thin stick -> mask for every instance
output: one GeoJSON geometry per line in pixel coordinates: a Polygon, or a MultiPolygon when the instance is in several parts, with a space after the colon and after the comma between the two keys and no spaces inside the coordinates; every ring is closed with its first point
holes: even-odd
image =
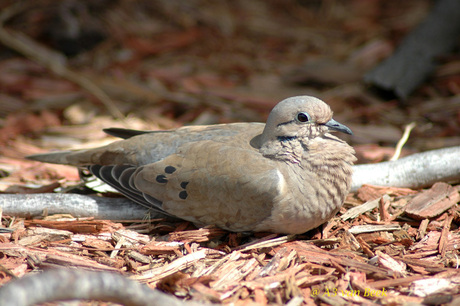
{"type": "Polygon", "coordinates": [[[406,126],[402,137],[401,138],[398,142],[396,146],[394,155],[393,156],[390,160],[390,161],[394,161],[398,159],[401,153],[402,148],[407,141],[409,137],[411,131],[416,125],[416,123],[415,122],[411,122],[410,124],[406,126]]]}

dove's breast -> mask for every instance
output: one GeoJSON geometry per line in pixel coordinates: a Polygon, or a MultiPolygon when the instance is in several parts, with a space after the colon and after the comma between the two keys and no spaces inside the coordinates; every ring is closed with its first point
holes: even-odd
{"type": "Polygon", "coordinates": [[[284,180],[284,185],[282,197],[273,207],[272,212],[269,218],[257,226],[257,231],[268,231],[290,233],[301,233],[318,226],[325,222],[335,215],[341,207],[349,191],[351,184],[352,165],[355,160],[353,148],[341,140],[335,137],[326,139],[320,139],[310,144],[302,162],[298,164],[283,162],[279,162],[278,168],[284,180]]]}

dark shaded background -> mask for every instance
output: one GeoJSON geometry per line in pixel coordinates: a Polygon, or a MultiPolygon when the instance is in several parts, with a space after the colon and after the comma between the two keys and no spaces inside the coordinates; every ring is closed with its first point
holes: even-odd
{"type": "MultiPolygon", "coordinates": [[[[239,121],[264,121],[273,105],[280,100],[290,96],[305,94],[317,96],[331,105],[337,119],[353,129],[356,135],[348,139],[356,148],[361,162],[374,162],[384,160],[391,156],[405,126],[411,122],[417,122],[403,154],[460,144],[460,60],[457,52],[440,57],[437,71],[405,101],[376,94],[363,83],[363,75],[391,54],[400,41],[429,13],[433,1],[354,0],[342,1],[204,1],[129,1],[56,1],[40,0],[36,1],[2,1],[0,6],[4,29],[16,39],[23,35],[48,48],[43,55],[55,62],[56,54],[64,55],[65,65],[74,75],[107,95],[111,103],[104,102],[89,88],[67,76],[54,73],[50,67],[14,48],[3,46],[0,50],[0,153],[6,157],[16,157],[52,149],[98,145],[108,139],[100,130],[105,127],[120,126],[141,129],[168,129],[187,124],[208,124],[239,121]]],[[[25,48],[36,54],[40,53],[34,45],[25,41],[25,48]]]]}

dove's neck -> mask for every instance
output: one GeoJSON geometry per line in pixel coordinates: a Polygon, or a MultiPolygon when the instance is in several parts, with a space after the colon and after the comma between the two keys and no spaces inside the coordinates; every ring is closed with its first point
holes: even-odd
{"type": "Polygon", "coordinates": [[[260,151],[265,157],[303,166],[303,164],[315,167],[315,163],[320,168],[325,166],[331,169],[337,167],[341,168],[347,165],[351,165],[355,160],[353,148],[349,146],[346,142],[330,134],[326,134],[321,137],[316,137],[312,139],[306,139],[298,137],[277,137],[261,143],[260,147],[260,151]]]}
{"type": "Polygon", "coordinates": [[[262,142],[260,147],[260,151],[265,157],[282,161],[288,162],[294,164],[298,164],[302,161],[304,153],[304,149],[300,140],[296,137],[292,137],[284,136],[282,137],[277,137],[274,139],[264,140],[262,136],[262,142]]]}
{"type": "Polygon", "coordinates": [[[301,158],[301,145],[296,133],[288,131],[287,125],[281,124],[275,125],[272,121],[270,116],[269,118],[263,132],[260,136],[260,151],[263,155],[274,159],[289,160],[294,163],[298,163],[301,158]]]}

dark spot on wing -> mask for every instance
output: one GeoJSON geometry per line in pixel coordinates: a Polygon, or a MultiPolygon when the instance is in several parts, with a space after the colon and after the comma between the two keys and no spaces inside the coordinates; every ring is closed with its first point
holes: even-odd
{"type": "Polygon", "coordinates": [[[172,166],[168,166],[165,168],[165,172],[168,174],[171,174],[175,172],[176,170],[176,168],[172,166]]]}
{"type": "Polygon", "coordinates": [[[180,186],[182,187],[180,188],[186,189],[186,188],[189,183],[190,182],[184,182],[186,181],[182,182],[181,182],[180,186]]]}
{"type": "Polygon", "coordinates": [[[165,175],[159,175],[156,177],[156,181],[159,183],[166,183],[169,181],[167,180],[165,175]]]}
{"type": "Polygon", "coordinates": [[[181,191],[179,194],[179,197],[184,200],[188,197],[188,195],[187,191],[183,190],[185,191],[181,191]]]}

